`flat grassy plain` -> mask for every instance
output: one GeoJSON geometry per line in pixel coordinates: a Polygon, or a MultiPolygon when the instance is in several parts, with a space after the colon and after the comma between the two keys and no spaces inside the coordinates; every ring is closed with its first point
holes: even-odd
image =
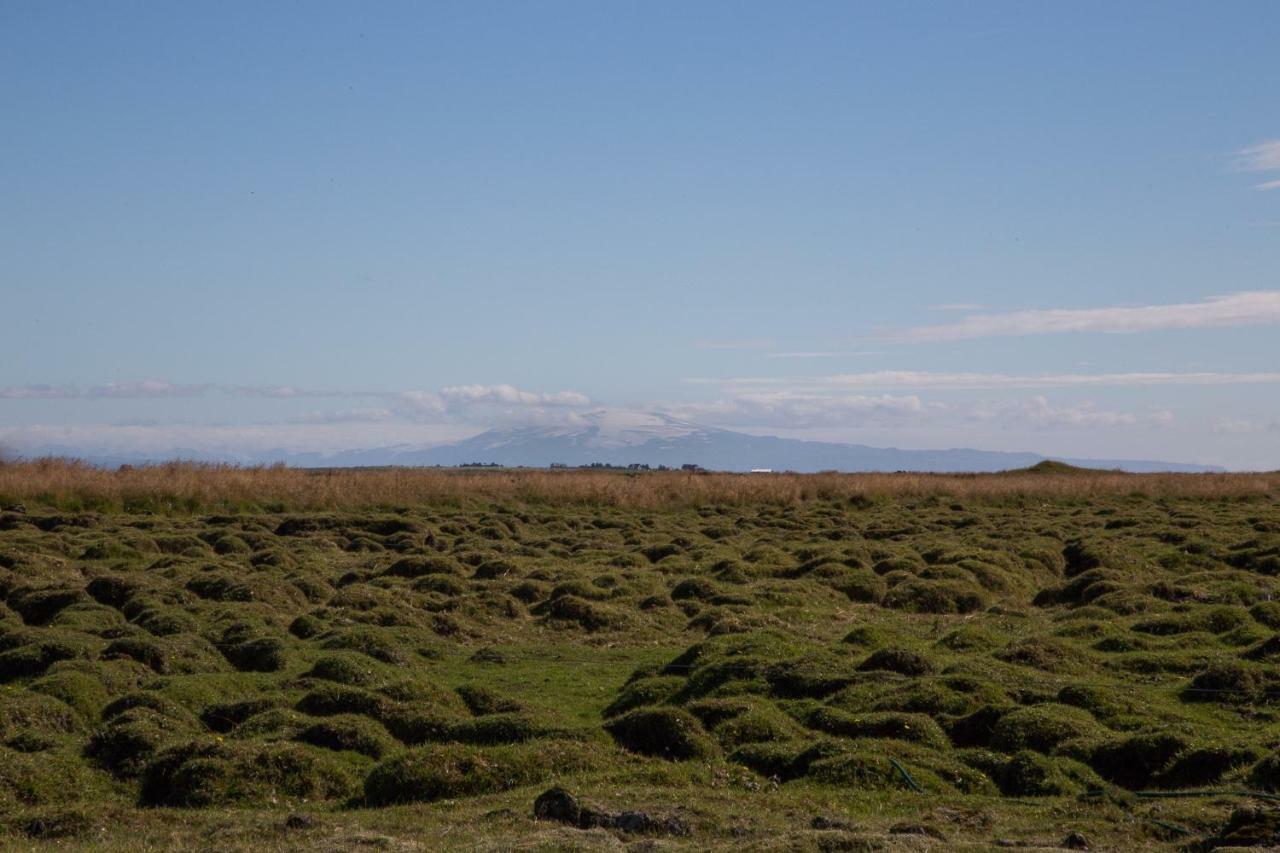
{"type": "Polygon", "coordinates": [[[134,850],[557,849],[927,850],[1090,846],[1094,849],[1197,850],[1280,840],[1280,511],[1280,475],[1123,475],[1053,467],[999,475],[796,475],[422,470],[308,471],[175,465],[109,471],[49,460],[0,467],[0,845],[134,850]]]}

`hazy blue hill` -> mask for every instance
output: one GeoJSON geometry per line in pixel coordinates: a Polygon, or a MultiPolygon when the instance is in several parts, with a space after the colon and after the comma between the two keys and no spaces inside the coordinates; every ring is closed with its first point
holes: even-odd
{"type": "MultiPolygon", "coordinates": [[[[495,463],[508,466],[586,465],[597,462],[614,465],[643,464],[675,467],[692,463],[711,470],[746,471],[755,468],[809,472],[825,470],[971,472],[999,471],[1031,467],[1047,458],[1035,453],[986,451],[969,449],[909,450],[751,435],[723,430],[701,430],[673,437],[656,437],[635,445],[611,446],[593,440],[599,433],[590,429],[571,434],[535,429],[492,431],[455,444],[421,451],[394,454],[389,463],[411,465],[456,465],[475,462],[495,463]]],[[[1218,471],[1211,467],[1153,461],[1068,459],[1063,462],[1080,467],[1120,469],[1130,471],[1218,471]]]]}
{"type": "MultiPolygon", "coordinates": [[[[86,447],[52,446],[32,449],[25,454],[77,457],[100,464],[115,465],[178,458],[199,461],[223,461],[244,464],[267,464],[279,462],[301,467],[358,466],[453,466],[471,463],[491,463],[515,467],[577,466],[595,463],[623,466],[633,464],[674,467],[690,463],[710,470],[745,471],[757,468],[803,472],[830,470],[851,471],[988,472],[1030,468],[1046,461],[1048,457],[1030,452],[1004,452],[967,449],[911,450],[753,435],[690,423],[657,413],[605,411],[585,416],[582,423],[573,426],[527,427],[489,431],[456,443],[425,448],[409,446],[359,449],[330,454],[276,450],[242,454],[184,449],[158,455],[101,451],[86,447]]],[[[1141,460],[1058,459],[1062,463],[1083,468],[1117,469],[1134,472],[1200,472],[1222,470],[1216,467],[1141,460]]]]}

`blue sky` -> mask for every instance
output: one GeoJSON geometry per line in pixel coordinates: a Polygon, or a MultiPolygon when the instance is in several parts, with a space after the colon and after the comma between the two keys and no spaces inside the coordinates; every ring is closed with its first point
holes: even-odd
{"type": "Polygon", "coordinates": [[[911,447],[962,446],[1280,468],[1280,53],[1277,3],[378,3],[79,3],[10,1],[0,5],[0,371],[0,444],[20,451],[51,441],[165,447],[245,443],[330,449],[444,440],[504,423],[564,422],[597,407],[657,409],[733,429],[911,447]]]}

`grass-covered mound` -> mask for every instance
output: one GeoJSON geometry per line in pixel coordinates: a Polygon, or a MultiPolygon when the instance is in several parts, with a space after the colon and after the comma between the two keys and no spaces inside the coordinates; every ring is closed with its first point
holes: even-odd
{"type": "MultiPolygon", "coordinates": [[[[1280,790],[1280,562],[1280,511],[1272,499],[1118,496],[1099,499],[831,498],[693,506],[631,506],[512,500],[465,501],[353,511],[186,514],[27,508],[0,511],[0,832],[27,838],[98,831],[106,814],[202,814],[230,808],[247,815],[300,809],[362,822],[394,805],[514,814],[492,832],[569,845],[562,832],[630,832],[633,798],[660,815],[705,802],[704,814],[679,818],[700,847],[791,831],[796,848],[880,845],[919,803],[988,817],[926,827],[947,837],[992,842],[998,832],[1033,838],[1038,826],[1011,805],[1072,815],[1095,834],[1119,831],[1147,801],[1126,799],[1131,791],[1280,790]],[[535,823],[528,805],[552,784],[586,795],[610,821],[535,823]],[[844,819],[822,817],[834,802],[853,811],[844,819]],[[822,820],[791,826],[805,808],[822,820]]],[[[1225,806],[1203,797],[1189,831],[1209,837],[1227,823],[1225,806]]],[[[1048,464],[1026,477],[1078,475],[1048,464]]]]}

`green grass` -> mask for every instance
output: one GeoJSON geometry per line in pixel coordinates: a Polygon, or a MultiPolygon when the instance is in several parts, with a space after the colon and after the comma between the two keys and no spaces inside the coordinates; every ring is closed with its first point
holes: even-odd
{"type": "Polygon", "coordinates": [[[1242,808],[1280,790],[1280,505],[1271,497],[1110,496],[1006,500],[912,497],[657,507],[480,499],[378,512],[175,514],[52,511],[0,512],[0,844],[21,850],[40,837],[97,849],[298,849],[370,846],[392,849],[609,849],[637,839],[622,818],[588,829],[533,818],[533,799],[558,784],[605,816],[645,811],[657,846],[734,849],[914,849],[924,832],[956,848],[985,849],[996,843],[1055,844],[1075,830],[1097,846],[1160,849],[1271,831],[1242,808]]]}

